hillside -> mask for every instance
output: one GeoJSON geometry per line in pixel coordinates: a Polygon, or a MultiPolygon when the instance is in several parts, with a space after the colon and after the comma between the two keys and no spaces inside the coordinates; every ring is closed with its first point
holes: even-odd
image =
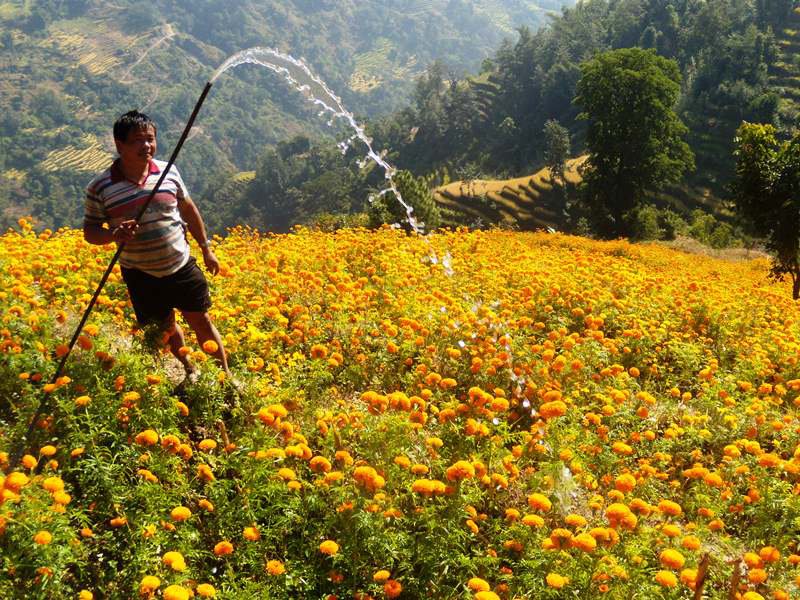
{"type": "MultiPolygon", "coordinates": [[[[450,224],[482,225],[493,224],[525,230],[548,229],[562,229],[565,209],[564,196],[558,193],[559,183],[554,184],[549,170],[545,168],[530,176],[505,180],[484,180],[458,181],[433,189],[434,198],[451,216],[445,221],[450,224]]],[[[578,170],[585,161],[585,157],[568,160],[564,175],[568,185],[576,185],[581,179],[578,170]]]]}
{"type": "Polygon", "coordinates": [[[566,597],[655,600],[700,597],[715,600],[789,599],[797,593],[798,549],[793,523],[799,520],[800,331],[789,284],[769,281],[767,260],[726,261],[667,249],[660,245],[601,242],[558,234],[460,230],[415,237],[393,229],[263,235],[244,227],[214,242],[224,269],[211,280],[215,317],[243,391],[237,402],[220,382],[220,371],[191,337],[187,349],[202,374],[197,384],[175,389],[174,361],[159,351],[156,336],[131,331],[132,314],[120,276],[114,273],[59,381],[16,469],[9,464],[84,304],[113,250],[84,244],[79,231],[42,232],[25,222],[0,239],[0,427],[0,597],[11,600],[46,599],[217,598],[227,600],[322,598],[477,600],[566,597]]]}
{"type": "Polygon", "coordinates": [[[800,116],[800,63],[797,59],[800,54],[800,7],[793,10],[784,27],[778,31],[778,41],[780,52],[780,58],[770,71],[770,83],[781,92],[781,114],[784,121],[796,130],[800,116]]]}
{"type": "MultiPolygon", "coordinates": [[[[218,0],[183,5],[163,1],[144,5],[126,0],[112,3],[89,0],[62,2],[36,0],[0,3],[0,191],[0,227],[11,223],[21,214],[33,213],[45,224],[78,223],[82,188],[95,169],[114,153],[109,131],[114,118],[134,106],[146,111],[161,124],[161,153],[166,154],[181,130],[204,83],[225,58],[238,50],[257,45],[275,47],[304,59],[342,97],[348,109],[362,115],[384,114],[407,103],[414,81],[434,60],[440,60],[457,74],[473,69],[518,25],[539,26],[548,12],[560,8],[560,1],[537,4],[529,0],[483,2],[434,0],[393,0],[389,2],[321,1],[268,2],[240,1],[234,5],[218,0]]],[[[180,163],[197,196],[211,183],[213,173],[253,169],[266,147],[301,133],[317,136],[334,135],[297,94],[276,77],[252,67],[242,67],[220,79],[199,120],[196,134],[183,153],[180,163]]]]}

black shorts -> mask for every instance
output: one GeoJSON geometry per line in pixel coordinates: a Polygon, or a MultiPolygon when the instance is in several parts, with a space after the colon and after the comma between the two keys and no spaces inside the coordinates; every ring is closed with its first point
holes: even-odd
{"type": "Polygon", "coordinates": [[[173,274],[163,277],[156,277],[139,270],[125,267],[121,267],[122,277],[126,284],[138,323],[143,326],[152,323],[161,323],[171,316],[173,309],[192,312],[206,312],[212,305],[207,282],[194,257],[190,257],[186,265],[173,274]]]}

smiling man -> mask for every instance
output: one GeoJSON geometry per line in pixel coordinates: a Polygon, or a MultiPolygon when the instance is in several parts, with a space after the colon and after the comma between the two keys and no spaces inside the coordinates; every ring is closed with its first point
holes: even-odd
{"type": "Polygon", "coordinates": [[[157,127],[149,117],[137,111],[131,111],[121,116],[114,124],[113,135],[119,156],[108,169],[96,176],[87,187],[83,230],[85,240],[91,244],[126,243],[119,259],[122,271],[139,325],[157,324],[167,335],[171,351],[181,361],[189,376],[194,372],[191,364],[178,350],[185,345],[184,333],[175,319],[175,309],[179,310],[196,335],[201,345],[210,340],[216,343],[216,351],[212,353],[226,373],[230,375],[225,352],[220,336],[208,314],[211,302],[206,279],[190,252],[186,234],[187,230],[200,246],[206,268],[213,276],[219,272],[219,263],[209,245],[202,217],[190,197],[177,168],[173,165],[138,224],[134,218],[149,196],[168,163],[154,159],[157,148],[157,127]]]}

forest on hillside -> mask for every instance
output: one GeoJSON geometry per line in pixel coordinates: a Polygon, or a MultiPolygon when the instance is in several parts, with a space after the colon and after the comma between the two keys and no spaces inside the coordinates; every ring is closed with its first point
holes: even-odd
{"type": "MultiPolygon", "coordinates": [[[[114,150],[109,131],[114,118],[133,107],[145,110],[160,124],[162,154],[174,144],[206,79],[231,53],[252,46],[274,47],[304,59],[343,99],[346,107],[365,118],[406,106],[414,80],[436,57],[446,62],[453,78],[475,69],[519,23],[538,27],[564,0],[495,0],[480,3],[469,0],[293,1],[214,0],[139,3],[126,0],[110,3],[93,0],[37,0],[0,3],[0,154],[0,225],[7,225],[23,214],[34,214],[44,225],[79,224],[81,191],[96,168],[108,163],[114,150]]],[[[217,84],[179,163],[198,198],[219,171],[251,171],[267,148],[298,134],[335,137],[340,133],[330,130],[283,81],[262,69],[242,67],[217,84]]]]}
{"type": "MultiPolygon", "coordinates": [[[[124,30],[149,32],[167,12],[178,35],[148,55],[149,88],[112,81],[63,63],[65,41],[56,49],[29,51],[39,41],[64,29],[64,23],[108,23],[109,14],[92,2],[41,2],[28,14],[3,18],[4,71],[29,84],[34,68],[41,78],[25,97],[0,84],[0,103],[13,107],[0,118],[1,169],[0,206],[6,223],[28,210],[46,225],[80,222],[79,198],[86,173],[53,168],[54,163],[73,164],[84,154],[108,148],[107,127],[116,112],[135,98],[165,127],[161,133],[162,156],[172,146],[200,90],[188,84],[235,49],[264,42],[298,49],[366,124],[374,145],[393,164],[430,188],[453,180],[500,179],[529,174],[545,165],[548,141],[546,123],[564,127],[572,156],[586,152],[586,122],[575,99],[582,64],[606,51],[632,47],[650,49],[677,65],[681,86],[674,109],[686,127],[695,164],[673,188],[680,190],[665,202],[655,191],[651,197],[686,217],[697,208],[727,220],[732,216],[725,204],[734,170],[734,135],[742,121],[774,125],[783,140],[797,130],[800,93],[799,16],[796,0],[592,0],[565,7],[540,30],[523,26],[500,43],[499,37],[518,16],[535,12],[530,1],[470,3],[463,0],[421,4],[438,7],[437,21],[410,0],[387,4],[314,2],[221,4],[207,0],[190,10],[169,10],[166,4],[132,5],[124,10],[124,30]],[[363,41],[393,34],[393,65],[402,65],[413,48],[417,70],[394,70],[397,77],[413,83],[407,96],[388,83],[365,92],[352,89],[352,69],[364,67],[365,56],[347,35],[357,29],[363,41]],[[467,33],[479,30],[481,44],[497,43],[475,70],[465,71],[478,50],[467,33]],[[366,106],[398,107],[389,115],[367,114],[366,106]],[[52,148],[73,148],[72,154],[52,156],[52,148]]],[[[322,223],[326,226],[368,222],[368,198],[384,185],[383,171],[363,162],[363,149],[356,145],[343,156],[335,144],[350,133],[326,128],[295,92],[263,70],[241,68],[215,89],[179,162],[213,230],[241,223],[282,232],[295,223],[322,223]]]]}
{"type": "MultiPolygon", "coordinates": [[[[448,77],[446,65],[437,61],[418,79],[410,105],[389,117],[369,122],[377,147],[388,149],[390,162],[436,185],[453,179],[507,178],[531,173],[544,164],[547,148],[546,123],[555,122],[567,129],[573,156],[585,151],[586,122],[578,117],[582,109],[574,100],[583,62],[607,50],[631,47],[647,48],[678,64],[681,86],[675,110],[689,130],[687,139],[696,159],[696,168],[686,174],[680,185],[684,201],[672,208],[686,216],[693,207],[730,218],[725,203],[734,168],[734,135],[742,121],[773,124],[785,140],[797,129],[800,73],[795,35],[800,19],[793,0],[713,0],[706,2],[679,0],[632,0],[617,2],[597,0],[564,9],[562,15],[537,32],[521,28],[516,41],[506,40],[474,76],[454,80],[448,77]]],[[[352,198],[363,199],[376,184],[374,174],[356,167],[357,155],[344,160],[314,140],[294,140],[264,154],[249,186],[220,186],[209,195],[237,211],[221,220],[228,223],[242,217],[279,230],[295,222],[311,222],[319,213],[353,210],[352,198]]]]}

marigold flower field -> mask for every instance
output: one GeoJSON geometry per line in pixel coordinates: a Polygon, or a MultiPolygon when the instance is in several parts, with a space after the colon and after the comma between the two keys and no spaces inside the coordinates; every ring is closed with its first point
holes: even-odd
{"type": "Polygon", "coordinates": [[[206,348],[186,347],[202,376],[180,392],[176,365],[156,333],[135,330],[124,283],[113,274],[60,380],[46,385],[114,249],[88,246],[78,231],[36,232],[22,219],[20,230],[0,236],[0,598],[359,598],[615,598],[800,598],[800,421],[800,380],[797,308],[787,283],[769,282],[765,260],[728,262],[648,245],[594,241],[555,234],[465,231],[411,237],[394,230],[345,230],[332,234],[302,230],[278,237],[238,228],[216,244],[223,271],[211,280],[216,322],[243,390],[237,401],[206,348]],[[39,402],[49,400],[16,469],[9,462],[39,402]]]}

